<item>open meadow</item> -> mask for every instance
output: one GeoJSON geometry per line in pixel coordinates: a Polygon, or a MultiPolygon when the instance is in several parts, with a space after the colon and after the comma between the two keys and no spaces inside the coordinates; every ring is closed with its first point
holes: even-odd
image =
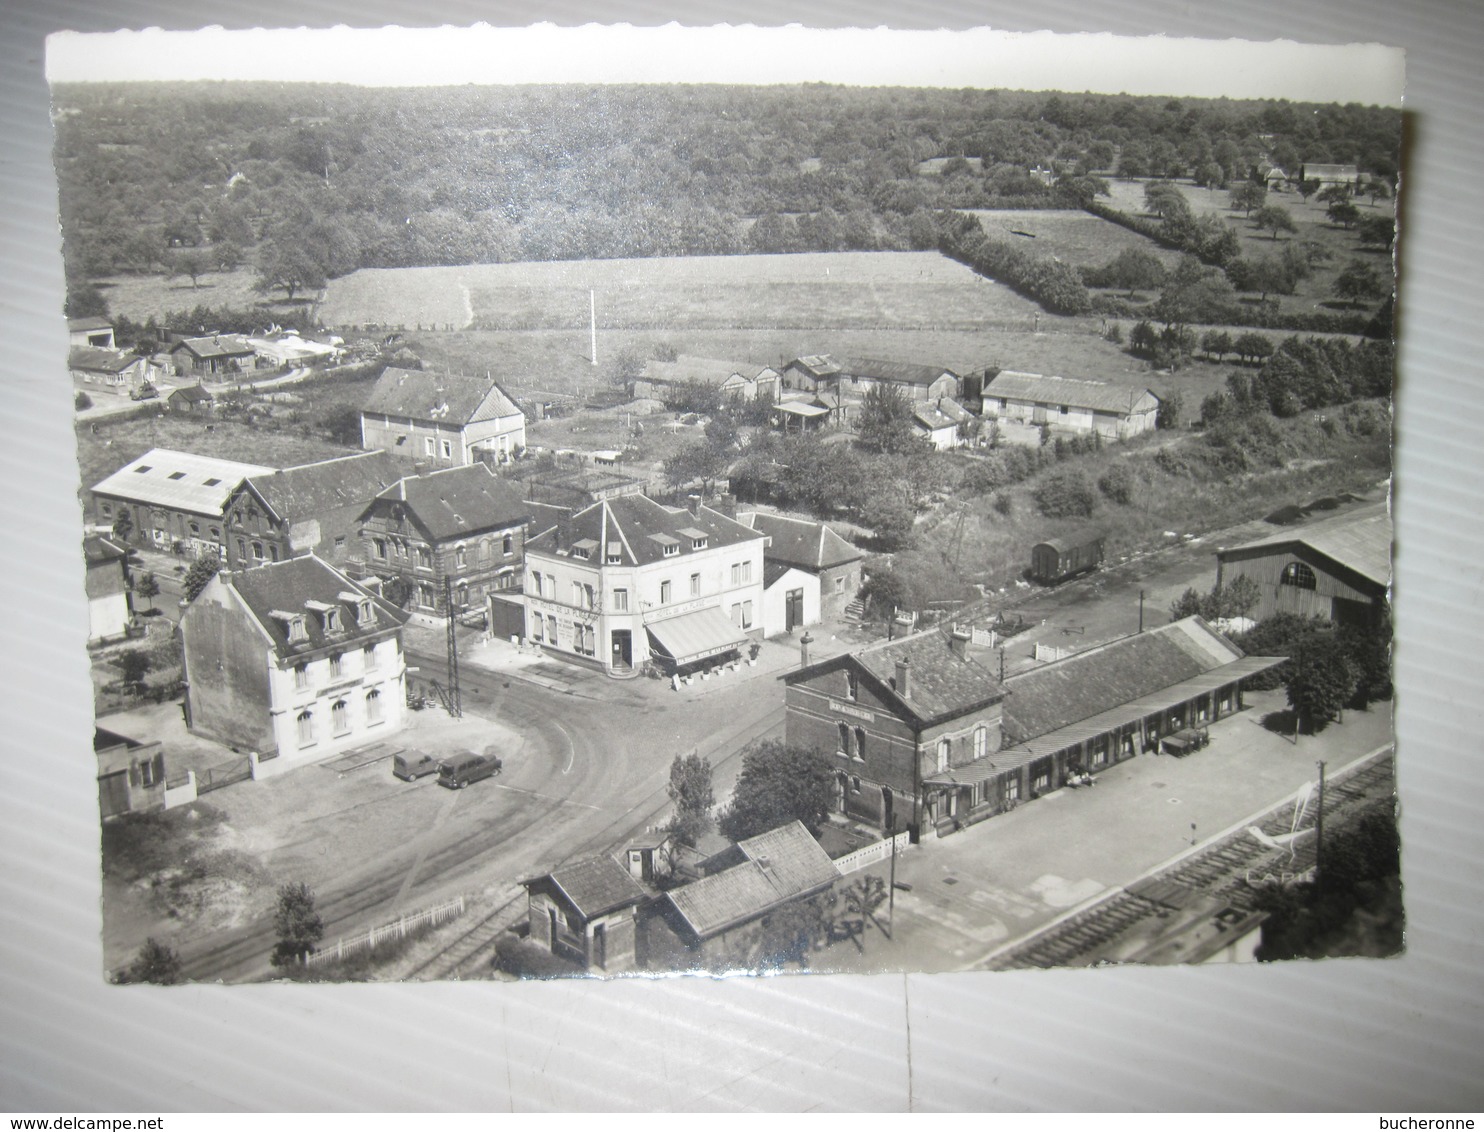
{"type": "Polygon", "coordinates": [[[171,278],[158,274],[120,275],[98,280],[96,284],[106,299],[111,314],[142,323],[152,316],[160,321],[169,312],[189,311],[198,306],[260,311],[265,326],[274,322],[304,330],[309,328],[296,325],[306,312],[306,296],[297,296],[294,303],[285,302],[282,290],[266,296],[255,289],[257,272],[249,267],[230,272],[212,272],[201,276],[195,288],[185,276],[171,278]]]}
{"type": "Polygon", "coordinates": [[[1039,309],[1034,303],[978,277],[967,268],[934,252],[888,253],[845,252],[786,255],[718,256],[544,262],[360,271],[331,282],[316,314],[322,324],[335,327],[472,328],[494,330],[587,329],[590,315],[589,292],[595,292],[599,329],[848,328],[980,329],[1033,322],[1039,309]]]}
{"type": "MultiPolygon", "coordinates": [[[[1056,257],[1075,267],[1099,267],[1129,248],[1150,251],[1169,269],[1179,260],[1180,252],[1164,248],[1143,236],[1109,220],[1078,209],[1065,210],[967,210],[979,219],[986,233],[993,237],[1012,240],[1032,254],[1056,257]]],[[[1142,185],[1138,205],[1142,209],[1142,185]]]]}

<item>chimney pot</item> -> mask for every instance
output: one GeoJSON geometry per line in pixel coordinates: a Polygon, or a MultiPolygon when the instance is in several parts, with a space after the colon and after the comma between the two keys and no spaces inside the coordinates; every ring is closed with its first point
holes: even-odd
{"type": "Polygon", "coordinates": [[[691,494],[687,496],[687,506],[689,511],[692,516],[698,515],[702,497],[698,494],[691,494]]]}
{"type": "Polygon", "coordinates": [[[896,678],[896,691],[904,700],[911,697],[910,670],[910,657],[904,656],[897,661],[895,666],[896,678]]]}
{"type": "Polygon", "coordinates": [[[800,639],[800,651],[801,657],[800,668],[806,668],[810,663],[810,646],[815,639],[806,630],[800,639]]]}
{"type": "Polygon", "coordinates": [[[949,642],[952,653],[960,659],[967,659],[968,653],[968,646],[972,639],[972,635],[970,631],[955,626],[950,635],[949,642]]]}

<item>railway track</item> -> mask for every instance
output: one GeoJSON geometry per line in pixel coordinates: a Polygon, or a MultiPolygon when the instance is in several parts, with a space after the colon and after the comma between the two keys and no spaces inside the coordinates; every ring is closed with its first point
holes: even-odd
{"type": "Polygon", "coordinates": [[[447,941],[446,945],[413,967],[402,972],[400,978],[410,981],[457,980],[466,977],[482,978],[488,975],[489,956],[488,951],[499,934],[519,917],[524,908],[524,891],[515,894],[471,923],[466,921],[461,932],[447,941]]]}
{"type": "MultiPolygon", "coordinates": [[[[1287,849],[1267,847],[1244,830],[1231,834],[1141,883],[1118,891],[1101,902],[992,957],[985,965],[993,969],[1090,965],[1150,922],[1170,915],[1170,905],[1160,898],[1165,893],[1190,891],[1220,899],[1239,913],[1257,910],[1258,890],[1246,882],[1249,874],[1260,876],[1304,873],[1315,865],[1317,848],[1313,838],[1303,842],[1291,856],[1287,849]]],[[[1341,777],[1325,781],[1324,817],[1328,828],[1340,828],[1369,808],[1390,801],[1395,794],[1394,753],[1389,750],[1341,777]]],[[[1254,825],[1273,837],[1290,833],[1291,810],[1282,804],[1254,825]]]]}

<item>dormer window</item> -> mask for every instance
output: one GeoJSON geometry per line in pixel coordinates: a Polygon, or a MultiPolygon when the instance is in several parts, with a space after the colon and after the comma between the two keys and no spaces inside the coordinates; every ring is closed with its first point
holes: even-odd
{"type": "Polygon", "coordinates": [[[623,560],[622,551],[618,548],[610,548],[606,555],[605,562],[609,565],[621,565],[623,560]]]}
{"type": "Polygon", "coordinates": [[[283,625],[286,638],[290,644],[305,642],[308,638],[304,613],[290,612],[275,610],[269,614],[283,625]]]}
{"type": "Polygon", "coordinates": [[[340,621],[340,610],[332,608],[325,611],[324,616],[324,626],[327,633],[339,631],[342,627],[340,621]]]}
{"type": "Polygon", "coordinates": [[[681,545],[679,539],[667,534],[654,534],[647,537],[661,546],[663,557],[672,557],[679,554],[681,545]]]}
{"type": "Polygon", "coordinates": [[[571,549],[571,556],[584,560],[590,560],[597,549],[599,544],[593,539],[580,539],[573,542],[571,549]]]}
{"type": "Polygon", "coordinates": [[[347,591],[337,594],[338,599],[352,608],[358,626],[366,627],[374,624],[376,619],[375,607],[370,598],[362,594],[347,591]]]}
{"type": "Polygon", "coordinates": [[[709,535],[706,531],[692,527],[681,529],[678,533],[689,540],[692,550],[696,551],[705,549],[708,544],[709,535]]]}
{"type": "Polygon", "coordinates": [[[317,614],[320,618],[323,632],[327,634],[339,632],[343,629],[340,606],[324,602],[311,600],[304,603],[307,609],[317,614]]]}

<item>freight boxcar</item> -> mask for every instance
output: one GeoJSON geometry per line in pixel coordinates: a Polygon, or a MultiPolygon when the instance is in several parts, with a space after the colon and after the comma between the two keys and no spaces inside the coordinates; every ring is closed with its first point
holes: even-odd
{"type": "Polygon", "coordinates": [[[1085,532],[1071,537],[1037,543],[1032,550],[1029,577],[1045,585],[1054,585],[1095,569],[1103,562],[1105,536],[1099,532],[1085,532]]]}

